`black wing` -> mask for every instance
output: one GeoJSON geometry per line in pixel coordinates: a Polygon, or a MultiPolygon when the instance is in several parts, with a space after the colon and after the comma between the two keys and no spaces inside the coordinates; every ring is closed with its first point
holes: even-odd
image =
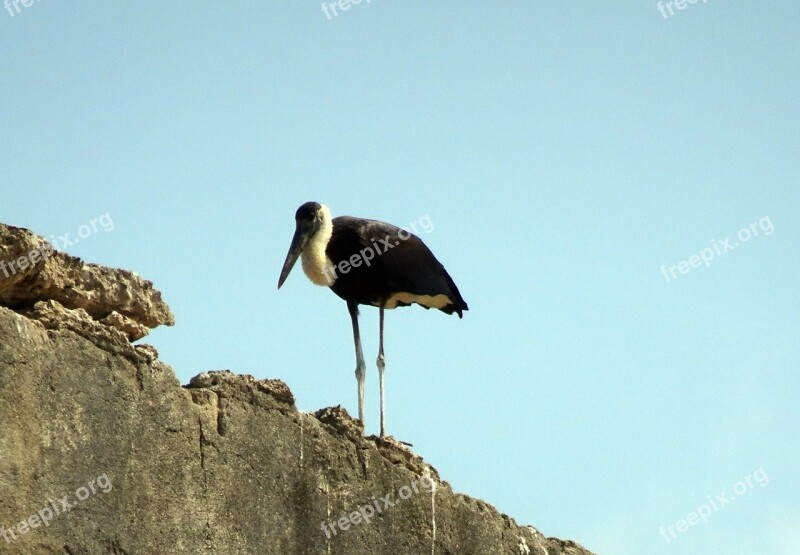
{"type": "Polygon", "coordinates": [[[379,305],[394,294],[399,293],[434,296],[442,294],[447,296],[451,303],[440,309],[449,314],[456,312],[460,316],[468,307],[455,284],[443,266],[419,237],[385,222],[343,216],[335,218],[332,238],[328,245],[327,254],[335,265],[348,261],[343,267],[347,272],[337,271],[337,280],[331,288],[342,298],[365,304],[379,305]]]}

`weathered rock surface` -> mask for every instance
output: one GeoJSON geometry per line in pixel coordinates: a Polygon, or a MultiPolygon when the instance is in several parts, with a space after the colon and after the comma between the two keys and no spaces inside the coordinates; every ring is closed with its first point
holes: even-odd
{"type": "Polygon", "coordinates": [[[147,334],[147,328],[153,328],[159,325],[174,325],[174,317],[158,291],[153,288],[152,283],[141,278],[133,272],[84,263],[81,259],[54,250],[46,240],[26,229],[0,224],[0,305],[15,308],[34,306],[37,301],[54,300],[67,309],[82,309],[95,320],[102,320],[124,333],[133,341],[147,334]]]}
{"type": "Polygon", "coordinates": [[[363,428],[340,407],[324,409],[312,415],[297,411],[292,393],[284,383],[219,371],[202,373],[182,388],[170,367],[161,362],[152,346],[130,344],[130,335],[109,317],[114,312],[142,325],[171,322],[172,315],[150,284],[129,273],[97,267],[79,271],[73,258],[68,272],[52,257],[25,280],[0,284],[0,329],[0,554],[160,554],[185,553],[294,555],[299,554],[577,555],[590,553],[573,542],[547,538],[531,527],[521,526],[486,503],[457,493],[421,458],[394,440],[362,436],[363,428]],[[76,294],[57,291],[66,276],[81,281],[76,294]],[[98,283],[117,285],[112,293],[90,289],[98,283]],[[120,274],[131,280],[119,288],[120,274]]]}

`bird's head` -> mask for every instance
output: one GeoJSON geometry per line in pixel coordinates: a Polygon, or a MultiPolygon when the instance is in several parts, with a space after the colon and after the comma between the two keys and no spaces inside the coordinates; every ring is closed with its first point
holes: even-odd
{"type": "MultiPolygon", "coordinates": [[[[297,209],[295,216],[296,227],[279,279],[278,288],[280,288],[288,276],[297,260],[312,240],[320,231],[331,225],[330,214],[327,207],[317,202],[306,202],[297,209]]],[[[321,245],[323,250],[325,245],[321,245]]]]}

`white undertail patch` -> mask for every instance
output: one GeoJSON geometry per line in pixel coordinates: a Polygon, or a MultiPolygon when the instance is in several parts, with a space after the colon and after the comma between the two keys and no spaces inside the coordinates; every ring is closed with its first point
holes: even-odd
{"type": "Polygon", "coordinates": [[[322,224],[320,228],[311,238],[303,250],[301,257],[303,270],[307,277],[314,283],[321,286],[332,286],[336,278],[332,261],[326,256],[326,249],[332,235],[333,227],[331,215],[327,206],[322,205],[319,211],[322,216],[322,224]]]}
{"type": "Polygon", "coordinates": [[[394,294],[386,301],[385,308],[389,309],[393,309],[397,307],[399,302],[409,304],[416,303],[429,308],[440,309],[452,303],[449,297],[444,294],[439,294],[434,296],[426,295],[417,295],[405,292],[399,292],[394,294]]]}

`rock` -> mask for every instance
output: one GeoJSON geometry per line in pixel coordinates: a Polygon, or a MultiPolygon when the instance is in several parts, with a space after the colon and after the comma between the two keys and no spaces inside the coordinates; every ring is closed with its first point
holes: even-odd
{"type": "Polygon", "coordinates": [[[252,375],[237,375],[228,370],[204,372],[191,379],[188,388],[204,388],[227,391],[238,390],[238,397],[254,404],[253,392],[265,393],[275,400],[294,408],[295,400],[292,393],[284,382],[274,379],[257,380],[252,375]]]}
{"type": "Polygon", "coordinates": [[[169,308],[150,282],[127,270],[114,269],[92,264],[86,264],[80,259],[55,250],[46,240],[26,229],[0,224],[0,305],[15,308],[32,307],[37,301],[54,300],[67,309],[82,309],[92,318],[114,327],[133,340],[138,339],[147,333],[147,328],[153,328],[159,325],[174,325],[174,318],[169,308]]]}
{"type": "Polygon", "coordinates": [[[323,408],[314,413],[314,417],[337,432],[345,436],[353,438],[359,438],[363,435],[364,427],[360,421],[350,416],[346,410],[340,406],[323,408]]]}

